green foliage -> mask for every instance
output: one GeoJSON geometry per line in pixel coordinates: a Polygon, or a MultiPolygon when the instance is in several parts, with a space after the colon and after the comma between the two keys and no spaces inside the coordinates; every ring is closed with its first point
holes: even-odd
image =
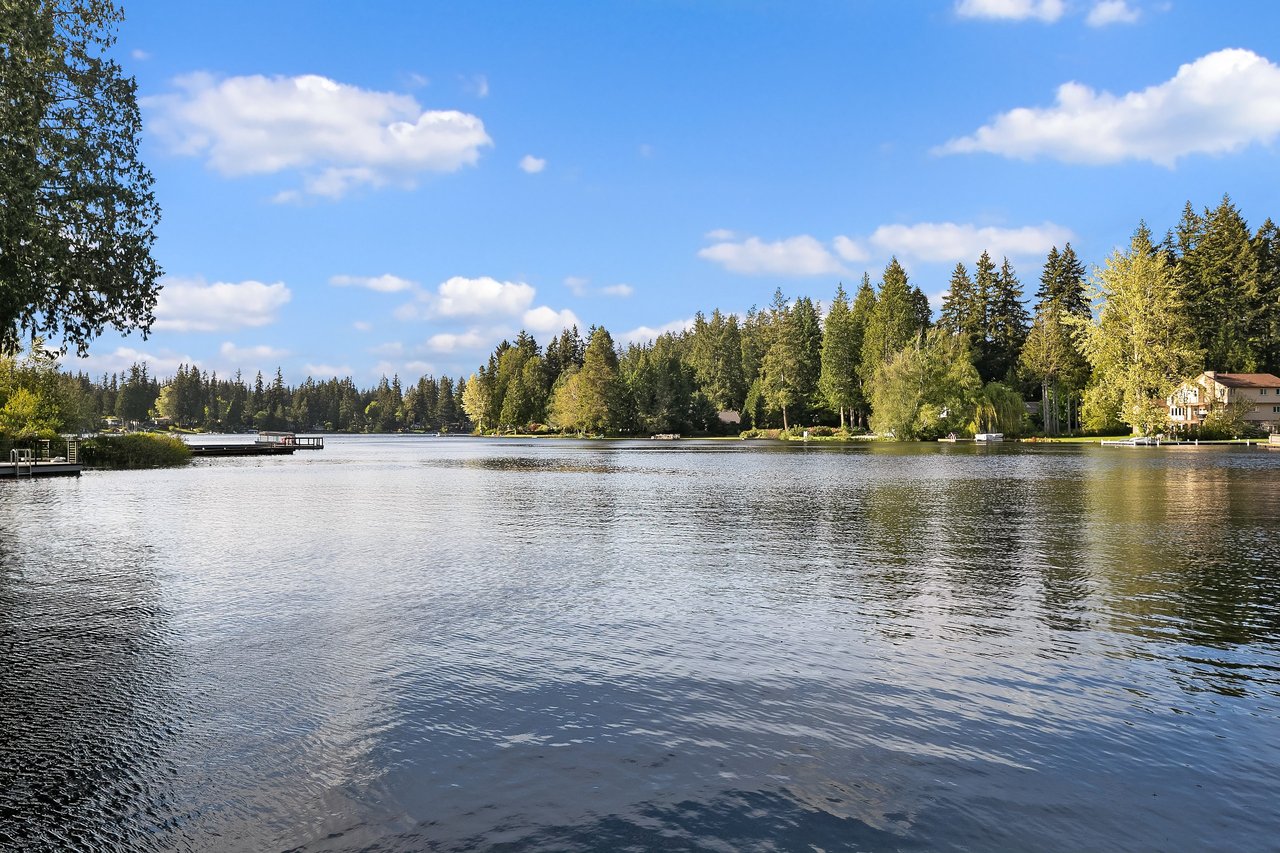
{"type": "Polygon", "coordinates": [[[1126,427],[1119,416],[1123,403],[1123,396],[1121,387],[1095,382],[1084,390],[1082,404],[1082,424],[1086,431],[1100,435],[1110,435],[1118,433],[1126,427]]]}
{"type": "Polygon", "coordinates": [[[1113,416],[1146,435],[1164,431],[1168,425],[1168,412],[1165,401],[1182,379],[1198,370],[1202,357],[1185,322],[1185,306],[1175,279],[1168,253],[1152,246],[1149,233],[1143,225],[1133,237],[1128,252],[1117,250],[1096,275],[1090,291],[1099,310],[1096,321],[1072,320],[1080,331],[1082,348],[1093,369],[1094,383],[1112,390],[1093,394],[1092,405],[1118,401],[1119,410],[1109,414],[1092,413],[1089,418],[1097,424],[1113,416]]]}
{"type": "Polygon", "coordinates": [[[626,389],[618,372],[618,360],[611,337],[605,328],[595,328],[591,332],[584,355],[582,367],[567,374],[567,378],[554,390],[549,413],[551,424],[562,430],[593,434],[606,434],[618,431],[626,420],[621,416],[624,406],[626,389]]]}
{"type": "Polygon", "coordinates": [[[872,386],[872,426],[877,433],[903,440],[936,438],[951,432],[965,429],[977,407],[982,385],[963,337],[935,328],[919,336],[915,342],[903,348],[879,369],[872,386]]]}
{"type": "Polygon", "coordinates": [[[1216,370],[1228,372],[1254,372],[1262,362],[1255,340],[1256,310],[1259,293],[1259,259],[1252,244],[1246,223],[1228,196],[1224,195],[1218,207],[1198,217],[1188,202],[1178,229],[1177,245],[1184,251],[1176,260],[1175,277],[1185,299],[1185,313],[1195,347],[1203,353],[1205,364],[1216,370]]]}
{"type": "Polygon", "coordinates": [[[905,270],[894,257],[886,268],[879,292],[867,323],[861,355],[862,376],[873,383],[878,370],[912,341],[923,330],[905,270]]]}
{"type": "Polygon", "coordinates": [[[976,399],[972,422],[967,426],[972,433],[988,433],[999,432],[1008,437],[1018,437],[1025,434],[1027,425],[1026,408],[1020,393],[999,382],[991,382],[986,384],[976,399]]]}
{"type": "Polygon", "coordinates": [[[56,433],[57,421],[56,413],[49,399],[38,395],[27,388],[19,387],[12,392],[0,410],[0,433],[19,440],[39,436],[44,436],[56,433]]]}
{"type": "Polygon", "coordinates": [[[109,325],[121,330],[151,327],[160,270],[149,254],[160,212],[152,191],[152,177],[137,157],[141,126],[133,82],[107,54],[122,14],[110,0],[7,0],[0,7],[0,151],[0,350],[12,350],[24,335],[49,337],[87,353],[87,344],[109,325]]]}
{"type": "Polygon", "coordinates": [[[180,466],[186,464],[191,459],[191,451],[184,442],[173,436],[144,433],[133,433],[119,436],[98,436],[83,443],[81,451],[85,464],[91,467],[115,469],[136,469],[180,466]]]}
{"type": "Polygon", "coordinates": [[[1023,290],[1008,258],[1004,258],[1000,271],[995,277],[992,290],[988,295],[987,318],[987,339],[982,362],[979,367],[985,381],[1011,379],[1028,332],[1029,317],[1022,304],[1023,290]]]}
{"type": "Polygon", "coordinates": [[[700,311],[695,316],[694,325],[689,338],[687,360],[694,373],[694,380],[716,410],[741,410],[746,395],[747,385],[743,370],[742,337],[737,317],[731,314],[726,315],[716,308],[708,321],[700,311]]]}

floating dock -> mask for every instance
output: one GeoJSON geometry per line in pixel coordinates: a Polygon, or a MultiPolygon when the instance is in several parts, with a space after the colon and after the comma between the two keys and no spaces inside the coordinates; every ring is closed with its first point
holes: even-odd
{"type": "Polygon", "coordinates": [[[62,461],[40,460],[18,462],[6,461],[0,461],[0,480],[21,479],[40,477],[67,476],[79,476],[82,471],[83,465],[62,461]]]}
{"type": "Polygon", "coordinates": [[[219,444],[188,444],[193,457],[207,458],[212,457],[293,455],[297,446],[251,443],[223,443],[219,444]]]}
{"type": "Polygon", "coordinates": [[[39,452],[32,448],[17,448],[10,451],[8,461],[0,461],[0,480],[58,476],[79,476],[82,470],[79,458],[79,437],[67,436],[67,457],[50,457],[50,441],[46,439],[39,440],[39,452]]]}
{"type": "Polygon", "coordinates": [[[298,436],[292,433],[268,431],[260,431],[253,442],[211,443],[187,443],[194,457],[214,457],[291,455],[297,450],[323,450],[325,439],[321,436],[298,436]]]}

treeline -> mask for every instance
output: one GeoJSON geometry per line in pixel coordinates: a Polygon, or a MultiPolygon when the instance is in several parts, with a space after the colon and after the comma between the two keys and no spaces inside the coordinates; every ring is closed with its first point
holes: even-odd
{"type": "Polygon", "coordinates": [[[1070,244],[1049,250],[1029,311],[1024,288],[1007,257],[998,265],[985,251],[970,268],[957,263],[936,323],[925,296],[894,258],[874,287],[866,274],[852,297],[839,285],[825,315],[808,295],[789,300],[779,289],[768,308],[737,314],[697,314],[690,329],[619,348],[604,328],[592,327],[584,342],[573,328],[552,341],[544,352],[528,333],[501,343],[466,384],[463,408],[478,430],[497,432],[553,430],[601,434],[723,431],[740,427],[789,429],[795,425],[824,425],[915,438],[993,430],[1013,434],[1036,427],[1051,435],[1086,429],[1106,433],[1126,426],[1152,432],[1168,425],[1165,399],[1179,382],[1206,368],[1229,372],[1280,372],[1280,239],[1271,219],[1252,232],[1226,195],[1218,206],[1198,214],[1188,201],[1180,223],[1158,242],[1141,223],[1127,248],[1113,253],[1090,279],[1070,244]],[[1037,423],[1029,423],[1024,399],[1039,400],[1037,423]]]}
{"type": "Polygon", "coordinates": [[[145,363],[98,379],[61,373],[39,347],[28,358],[0,357],[0,434],[12,436],[93,429],[104,415],[135,423],[165,417],[177,426],[210,430],[564,432],[590,434],[709,433],[820,426],[914,438],[985,431],[1104,432],[1128,426],[1149,433],[1168,427],[1166,399],[1179,382],[1204,370],[1280,373],[1280,232],[1270,218],[1253,232],[1226,195],[1217,207],[1197,212],[1188,201],[1178,224],[1159,240],[1141,223],[1126,248],[1115,251],[1090,276],[1070,245],[1050,250],[1031,300],[1007,258],[998,265],[985,251],[972,266],[957,264],[936,322],[926,296],[894,258],[874,286],[867,274],[851,295],[839,285],[825,313],[808,295],[791,299],[778,290],[769,306],[738,314],[696,314],[691,329],[620,347],[603,327],[566,330],[543,347],[526,332],[500,344],[468,379],[426,376],[405,388],[397,376],[361,390],[348,377],[286,385],[278,368],[272,381],[223,378],[186,364],[165,381],[150,375],[145,363]],[[1041,402],[1031,423],[1023,400],[1041,402]]]}
{"type": "Polygon", "coordinates": [[[310,377],[298,386],[285,385],[280,368],[268,383],[259,371],[251,385],[237,373],[231,380],[202,372],[194,366],[180,365],[175,376],[161,384],[148,376],[146,365],[134,364],[125,375],[106,375],[94,388],[100,399],[99,410],[132,422],[165,417],[177,426],[215,431],[262,430],[369,432],[392,432],[400,430],[469,431],[472,427],[461,410],[462,386],[449,377],[424,376],[405,390],[398,376],[389,380],[385,377],[372,389],[359,390],[350,378],[317,381],[310,377]]]}
{"type": "Polygon", "coordinates": [[[473,428],[462,409],[463,384],[448,377],[424,376],[405,390],[398,377],[384,378],[372,389],[358,389],[350,378],[318,381],[309,378],[299,386],[285,385],[280,369],[268,383],[259,372],[250,385],[238,373],[230,380],[181,364],[174,376],[162,381],[151,375],[146,363],[136,363],[122,373],[104,374],[96,383],[84,374],[69,375],[53,370],[51,360],[39,352],[30,357],[0,359],[0,434],[29,436],[95,430],[103,418],[114,416],[127,425],[165,420],[178,427],[212,431],[277,430],[300,431],[389,432],[404,430],[468,432],[473,428]]]}

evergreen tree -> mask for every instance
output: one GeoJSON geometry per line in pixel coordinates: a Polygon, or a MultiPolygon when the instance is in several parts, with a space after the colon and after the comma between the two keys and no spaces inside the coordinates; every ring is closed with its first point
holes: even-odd
{"type": "Polygon", "coordinates": [[[718,410],[737,410],[742,407],[746,391],[742,367],[741,336],[736,315],[724,315],[715,308],[709,321],[700,311],[695,315],[694,326],[689,335],[688,361],[693,370],[698,387],[718,410]]]}
{"type": "Polygon", "coordinates": [[[1250,322],[1251,331],[1250,335],[1260,370],[1274,374],[1280,374],[1280,230],[1269,217],[1258,230],[1251,241],[1257,267],[1256,299],[1250,322]]]}
{"type": "Polygon", "coordinates": [[[1199,221],[1190,219],[1184,211],[1184,223],[1179,226],[1179,242],[1188,247],[1178,262],[1176,277],[1183,291],[1187,320],[1208,368],[1226,372],[1253,372],[1260,361],[1250,339],[1259,293],[1258,262],[1246,223],[1228,196],[1224,196],[1219,206],[1199,221]]]}
{"type": "Polygon", "coordinates": [[[851,411],[859,401],[857,370],[861,355],[861,341],[856,338],[852,313],[846,293],[840,283],[825,321],[821,357],[820,388],[829,406],[838,412],[842,430],[846,425],[846,411],[851,411]]]}
{"type": "Polygon", "coordinates": [[[939,326],[950,334],[965,336],[971,347],[975,341],[981,324],[975,322],[976,291],[975,285],[963,263],[957,263],[949,281],[947,294],[944,298],[939,321],[939,326]]]}
{"type": "Polygon", "coordinates": [[[592,327],[583,358],[582,367],[573,371],[563,383],[558,384],[551,402],[551,422],[560,429],[574,429],[579,432],[605,433],[615,431],[623,418],[619,416],[624,406],[624,389],[618,371],[618,359],[611,336],[603,327],[592,327]]]}
{"type": "Polygon", "coordinates": [[[984,362],[979,366],[984,382],[995,381],[1011,382],[1018,357],[1028,333],[1030,319],[1022,303],[1023,291],[1010,262],[1006,256],[995,279],[988,300],[987,323],[988,328],[987,343],[984,362]]]}
{"type": "Polygon", "coordinates": [[[874,383],[878,368],[892,358],[923,331],[906,273],[895,257],[888,263],[865,333],[861,359],[863,376],[869,378],[874,383]]]}
{"type": "Polygon", "coordinates": [[[857,425],[864,427],[868,426],[869,407],[868,400],[868,391],[871,377],[864,373],[864,365],[863,356],[866,336],[876,304],[876,296],[868,274],[864,273],[850,311],[851,335],[853,339],[857,395],[852,407],[851,417],[856,416],[857,425]]]}

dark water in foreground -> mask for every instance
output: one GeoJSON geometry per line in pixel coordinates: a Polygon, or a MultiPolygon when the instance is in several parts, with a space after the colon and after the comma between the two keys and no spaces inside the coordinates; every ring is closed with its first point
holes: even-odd
{"type": "Polygon", "coordinates": [[[647,442],[631,444],[377,438],[330,439],[328,450],[286,458],[209,460],[175,472],[89,473],[79,479],[0,485],[0,850],[142,850],[1268,850],[1280,844],[1280,452],[1252,449],[894,446],[844,448],[647,442]]]}

